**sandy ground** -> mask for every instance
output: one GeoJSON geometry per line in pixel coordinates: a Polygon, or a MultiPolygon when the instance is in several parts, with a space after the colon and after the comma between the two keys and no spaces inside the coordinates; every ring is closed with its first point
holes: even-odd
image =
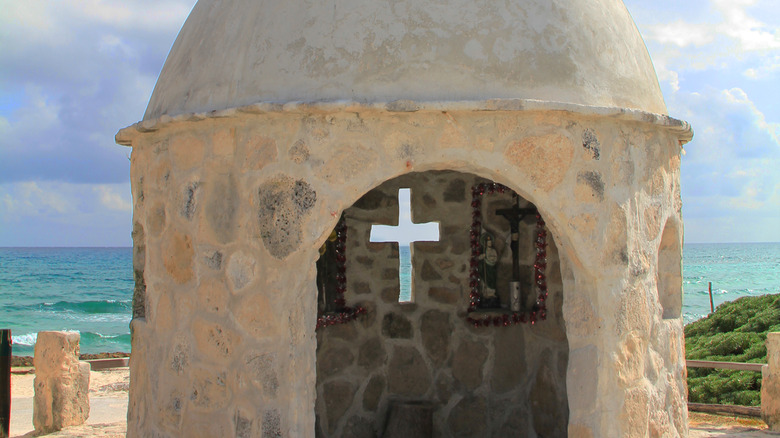
{"type": "MultiPolygon", "coordinates": [[[[129,373],[128,367],[90,372],[90,416],[84,425],[69,428],[46,436],[56,438],[97,437],[105,438],[124,437],[126,433],[126,414],[128,401],[129,373]]],[[[713,415],[690,412],[689,416],[690,438],[726,438],[730,437],[743,438],[757,438],[780,437],[780,433],[766,431],[766,426],[760,419],[713,415]]],[[[34,392],[33,385],[34,374],[30,368],[29,374],[12,374],[11,437],[33,437],[32,409],[34,392]]],[[[24,368],[14,368],[15,372],[24,371],[24,368]]]]}
{"type": "Polygon", "coordinates": [[[767,426],[763,421],[757,418],[715,415],[702,413],[689,412],[689,438],[729,437],[748,438],[757,438],[780,437],[780,433],[768,431],[767,426]]]}
{"type": "MultiPolygon", "coordinates": [[[[92,437],[117,438],[126,436],[126,415],[128,402],[129,368],[119,368],[90,372],[90,416],[84,425],[66,428],[62,431],[47,435],[47,437],[92,437]]],[[[32,420],[33,416],[34,375],[29,368],[30,374],[12,374],[11,390],[12,394],[10,432],[10,437],[32,437],[34,428],[32,420]]],[[[27,370],[23,368],[14,368],[14,373],[27,370]]]]}

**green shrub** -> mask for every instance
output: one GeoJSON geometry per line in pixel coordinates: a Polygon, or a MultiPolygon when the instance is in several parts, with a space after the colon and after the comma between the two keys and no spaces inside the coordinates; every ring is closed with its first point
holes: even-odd
{"type": "MultiPolygon", "coordinates": [[[[745,297],[720,305],[713,314],[687,325],[685,329],[686,358],[693,360],[707,360],[729,362],[767,363],[765,341],[767,332],[780,331],[780,294],[755,297],[745,297]]],[[[688,372],[689,401],[699,403],[711,403],[753,406],[760,406],[760,398],[761,372],[690,368],[688,372]]]]}

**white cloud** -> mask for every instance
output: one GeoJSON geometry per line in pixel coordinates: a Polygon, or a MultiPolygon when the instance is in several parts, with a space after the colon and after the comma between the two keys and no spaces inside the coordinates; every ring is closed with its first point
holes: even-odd
{"type": "Polygon", "coordinates": [[[755,0],[712,0],[715,9],[720,11],[724,20],[716,25],[718,31],[739,42],[742,49],[746,51],[780,49],[780,34],[777,27],[773,28],[757,19],[748,15],[746,8],[755,4],[755,0]]]}
{"type": "Polygon", "coordinates": [[[762,57],[758,65],[746,69],[743,73],[744,76],[750,79],[757,80],[767,78],[775,74],[780,71],[780,53],[773,56],[768,56],[762,57]]]}
{"type": "Polygon", "coordinates": [[[62,46],[71,43],[78,34],[79,28],[101,26],[124,30],[131,30],[141,33],[168,32],[172,27],[175,31],[182,25],[194,3],[192,0],[137,0],[131,1],[109,0],[59,0],[54,2],[46,0],[26,0],[21,2],[10,0],[0,0],[0,10],[4,11],[0,16],[0,21],[7,31],[14,28],[26,29],[25,36],[41,41],[62,46]]]}
{"type": "MultiPolygon", "coordinates": [[[[67,224],[75,242],[81,242],[102,224],[118,224],[116,240],[125,242],[130,227],[127,149],[114,145],[113,137],[117,130],[140,119],[166,55],[195,0],[0,0],[0,89],[5,94],[0,116],[0,245],[4,243],[3,233],[23,234],[25,227],[40,236],[50,232],[51,243],[59,241],[60,225],[67,224]]],[[[714,236],[728,226],[745,222],[757,228],[780,217],[778,121],[776,77],[780,71],[780,3],[775,0],[692,0],[687,2],[627,0],[630,9],[643,11],[645,20],[638,20],[663,87],[670,114],[691,122],[697,134],[683,159],[683,185],[687,235],[703,229],[714,236]]],[[[722,234],[715,240],[735,240],[722,234]]]]}
{"type": "Polygon", "coordinates": [[[780,30],[778,13],[780,9],[774,6],[773,0],[719,0],[695,1],[680,8],[682,15],[675,18],[674,12],[659,14],[660,5],[650,10],[642,1],[635,0],[633,6],[641,12],[638,23],[653,58],[657,73],[666,93],[679,91],[681,81],[690,76],[687,72],[709,72],[715,77],[740,75],[754,80],[767,79],[771,80],[780,70],[780,30]]]}
{"type": "Polygon", "coordinates": [[[0,246],[126,246],[130,244],[129,236],[131,227],[130,189],[129,184],[98,185],[49,182],[21,182],[0,184],[0,246]]]}
{"type": "Polygon", "coordinates": [[[671,112],[685,113],[696,132],[694,139],[686,148],[687,153],[682,162],[682,185],[687,241],[767,241],[775,230],[763,228],[770,218],[780,219],[780,137],[780,124],[767,120],[765,113],[758,109],[747,93],[739,88],[719,90],[709,88],[700,93],[679,92],[669,100],[671,112]],[[758,238],[758,232],[745,232],[739,238],[727,224],[736,224],[768,233],[765,238],[758,238]],[[712,224],[721,224],[718,229],[712,224]]]}
{"type": "Polygon", "coordinates": [[[130,2],[115,0],[30,0],[19,2],[0,0],[0,60],[0,91],[14,91],[4,98],[0,126],[0,182],[39,180],[55,180],[86,183],[114,183],[128,180],[127,162],[124,150],[114,144],[114,133],[141,118],[166,54],[195,0],[137,0],[130,2]]]}
{"type": "MultiPolygon", "coordinates": [[[[670,22],[660,22],[646,26],[645,38],[655,41],[661,44],[670,44],[680,47],[694,46],[699,47],[711,44],[716,41],[718,35],[724,36],[738,45],[739,51],[751,51],[774,50],[780,48],[780,32],[777,27],[773,27],[748,14],[747,7],[754,5],[755,0],[711,0],[711,4],[714,10],[719,12],[720,21],[712,21],[696,22],[680,19],[670,22]]],[[[715,49],[724,47],[711,47],[715,49]]]]}
{"type": "Polygon", "coordinates": [[[63,2],[77,14],[85,16],[95,21],[118,28],[125,29],[162,30],[181,27],[194,3],[190,1],[165,1],[139,2],[91,0],[70,0],[63,2]]]}
{"type": "Polygon", "coordinates": [[[6,212],[9,216],[13,215],[18,217],[27,215],[31,215],[55,213],[62,214],[67,213],[70,209],[70,205],[64,196],[54,191],[50,190],[51,187],[42,188],[40,184],[35,182],[23,182],[12,186],[10,190],[3,194],[4,203],[7,208],[6,212]]]}
{"type": "MultiPolygon", "coordinates": [[[[132,201],[124,198],[121,193],[118,192],[116,187],[107,185],[99,185],[94,187],[94,191],[98,193],[100,201],[103,206],[112,210],[117,210],[121,211],[132,212],[132,201]]],[[[124,184],[122,187],[125,192],[130,192],[124,184]]]]}
{"type": "Polygon", "coordinates": [[[672,44],[681,47],[685,47],[690,45],[699,46],[711,43],[715,37],[712,26],[707,24],[698,24],[686,22],[682,20],[678,20],[670,23],[662,23],[655,25],[649,27],[649,33],[645,36],[662,44],[672,44]]]}
{"type": "Polygon", "coordinates": [[[780,148],[780,123],[769,123],[764,115],[748,97],[742,89],[736,88],[722,91],[726,101],[742,109],[746,113],[746,117],[754,127],[758,129],[761,134],[766,134],[770,143],[779,148],[780,148]]]}

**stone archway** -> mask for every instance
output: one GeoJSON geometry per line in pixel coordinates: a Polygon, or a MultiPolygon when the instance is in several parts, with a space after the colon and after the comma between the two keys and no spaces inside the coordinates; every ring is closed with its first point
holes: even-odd
{"type": "MultiPolygon", "coordinates": [[[[329,326],[317,331],[317,436],[382,436],[392,404],[402,402],[424,402],[431,406],[435,436],[558,436],[566,434],[568,419],[566,379],[569,351],[562,311],[564,290],[557,247],[549,238],[546,269],[549,294],[548,319],[535,324],[477,327],[467,322],[469,302],[470,226],[472,219],[471,188],[488,180],[469,174],[452,171],[413,172],[392,179],[369,191],[344,212],[349,238],[347,242],[348,301],[367,309],[367,314],[348,324],[329,326]],[[414,222],[441,221],[440,242],[415,242],[412,266],[416,291],[413,302],[399,303],[398,245],[368,242],[371,223],[392,224],[398,217],[397,189],[411,188],[414,222]]],[[[508,223],[504,229],[494,210],[512,205],[512,195],[508,193],[491,195],[485,202],[486,223],[490,222],[497,235],[504,231],[498,249],[502,252],[499,269],[499,294],[507,304],[511,259],[508,223]]],[[[522,289],[534,292],[535,219],[520,224],[522,289]]]]}
{"type": "MultiPolygon", "coordinates": [[[[658,206],[678,217],[671,195],[679,178],[678,136],[670,121],[642,113],[604,116],[604,109],[537,103],[528,110],[518,102],[498,110],[494,101],[446,110],[445,104],[422,104],[412,108],[361,104],[285,105],[260,104],[230,111],[148,121],[119,133],[118,140],[133,146],[132,170],[138,290],[133,323],[133,355],[128,430],[130,437],[160,434],[185,435],[207,430],[212,436],[248,436],[260,433],[312,436],[316,428],[313,407],[317,400],[316,268],[318,252],[342,213],[379,184],[410,172],[455,171],[476,175],[505,185],[537,205],[551,231],[560,262],[563,314],[568,355],[565,380],[569,434],[616,435],[629,430],[644,430],[652,420],[657,431],[684,430],[682,336],[680,319],[663,319],[646,297],[657,294],[647,274],[655,271],[657,242],[639,229],[644,187],[652,185],[658,206]],[[641,326],[622,316],[635,312],[644,315],[641,326]],[[633,412],[657,412],[654,418],[633,416],[633,412]],[[669,177],[650,180],[656,170],[669,177]]],[[[476,403],[493,388],[483,380],[470,394],[458,393],[447,402],[446,426],[459,403],[476,403]]],[[[450,364],[460,348],[462,337],[450,344],[450,364]]],[[[420,254],[435,254],[436,248],[421,246],[420,254]]],[[[394,346],[386,351],[388,364],[396,355],[394,346]]],[[[484,367],[498,355],[489,352],[484,367]]],[[[380,333],[385,314],[375,323],[380,333]]]]}

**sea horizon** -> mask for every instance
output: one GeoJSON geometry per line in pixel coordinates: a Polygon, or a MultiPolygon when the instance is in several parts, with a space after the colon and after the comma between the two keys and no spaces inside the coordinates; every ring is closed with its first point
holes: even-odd
{"type": "MultiPolygon", "coordinates": [[[[130,352],[130,337],[129,324],[132,314],[132,296],[134,285],[132,266],[132,246],[33,246],[29,247],[0,247],[0,328],[12,328],[15,355],[32,355],[36,332],[46,330],[76,330],[82,334],[81,349],[83,353],[130,352]]],[[[700,243],[685,243],[683,249],[683,321],[687,324],[710,313],[708,283],[712,281],[715,306],[741,297],[780,293],[780,242],[704,242],[700,243]]],[[[410,281],[411,265],[402,261],[401,276],[410,281]]],[[[402,246],[401,257],[408,254],[407,246],[402,246]]]]}
{"type": "MultiPolygon", "coordinates": [[[[55,248],[83,248],[87,249],[92,248],[132,248],[134,245],[86,245],[74,246],[54,245],[10,246],[4,246],[0,245],[0,249],[26,249],[37,248],[41,249],[50,248],[54,249],[55,248]]],[[[726,242],[728,241],[718,242],[690,242],[684,241],[683,246],[688,244],[697,245],[708,245],[731,244],[780,244],[780,241],[760,241],[740,242],[734,241],[726,242]]],[[[408,245],[400,245],[404,247],[408,245]]]]}

